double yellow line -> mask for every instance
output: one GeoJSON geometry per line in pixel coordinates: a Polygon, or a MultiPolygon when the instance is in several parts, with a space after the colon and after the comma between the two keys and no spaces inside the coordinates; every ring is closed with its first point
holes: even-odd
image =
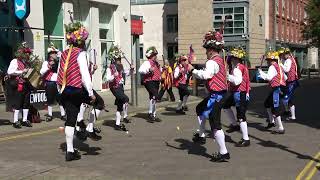
{"type": "Polygon", "coordinates": [[[301,180],[303,178],[307,180],[311,180],[318,170],[318,167],[320,170],[320,162],[317,163],[316,160],[320,161],[320,151],[312,158],[314,159],[310,160],[303,170],[302,170],[296,178],[296,180],[301,180]],[[316,162],[316,165],[313,166],[313,164],[316,162]],[[306,174],[307,173],[309,174],[306,174]]]}

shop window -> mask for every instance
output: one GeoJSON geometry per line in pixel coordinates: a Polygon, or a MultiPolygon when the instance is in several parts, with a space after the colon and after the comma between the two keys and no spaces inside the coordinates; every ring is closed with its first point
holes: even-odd
{"type": "Polygon", "coordinates": [[[168,60],[173,60],[175,58],[175,54],[178,53],[178,44],[173,43],[172,45],[171,43],[167,45],[168,60]]]}
{"type": "Polygon", "coordinates": [[[167,15],[167,32],[170,33],[177,33],[178,31],[178,15],[167,15]]]}

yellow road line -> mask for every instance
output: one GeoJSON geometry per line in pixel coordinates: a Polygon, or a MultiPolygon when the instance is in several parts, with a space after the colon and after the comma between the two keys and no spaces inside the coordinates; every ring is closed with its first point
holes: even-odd
{"type": "Polygon", "coordinates": [[[319,163],[315,166],[314,167],[310,172],[308,176],[306,178],[307,180],[311,180],[312,178],[318,170],[317,166],[320,166],[320,163],[319,163]]]}
{"type": "Polygon", "coordinates": [[[303,170],[302,170],[296,178],[296,180],[301,180],[302,176],[303,178],[304,176],[307,172],[312,166],[315,161],[313,160],[316,159],[318,159],[320,156],[320,152],[318,152],[313,158],[312,160],[310,160],[303,170]]]}
{"type": "MultiPolygon", "coordinates": [[[[14,135],[0,138],[0,142],[2,142],[17,139],[29,137],[34,136],[47,134],[55,132],[59,132],[59,128],[57,127],[58,128],[48,129],[50,130],[45,130],[37,132],[27,133],[18,135],[14,135]]],[[[140,112],[144,112],[146,110],[142,110],[142,111],[133,112],[128,114],[129,116],[133,116],[140,112]]],[[[186,104],[190,105],[193,104],[200,102],[200,100],[194,100],[196,101],[192,101],[186,104]]],[[[168,104],[167,106],[158,108],[158,109],[156,110],[161,111],[165,110],[165,107],[168,107],[168,104]]],[[[99,121],[95,124],[100,124],[104,122],[105,121],[99,121]]]]}

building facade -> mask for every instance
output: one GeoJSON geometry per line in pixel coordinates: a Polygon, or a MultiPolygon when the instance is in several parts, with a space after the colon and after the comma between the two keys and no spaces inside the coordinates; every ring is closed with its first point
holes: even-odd
{"type": "Polygon", "coordinates": [[[155,46],[159,53],[159,58],[163,55],[165,59],[171,60],[178,51],[178,5],[177,0],[131,0],[131,12],[135,15],[142,16],[144,22],[143,27],[144,33],[140,37],[140,58],[145,59],[144,55],[147,48],[151,46],[155,46]]]}
{"type": "MultiPolygon", "coordinates": [[[[131,27],[130,4],[130,0],[56,0],[39,0],[35,1],[30,1],[30,14],[24,22],[24,27],[32,28],[29,30],[23,30],[23,39],[28,42],[36,54],[45,60],[46,52],[49,41],[54,43],[60,50],[66,49],[67,47],[64,34],[64,24],[67,24],[71,22],[71,17],[76,21],[82,22],[89,31],[90,33],[87,43],[88,50],[95,49],[97,53],[96,62],[99,68],[95,73],[93,77],[94,87],[97,90],[101,90],[103,86],[103,76],[106,66],[111,62],[106,58],[109,50],[112,45],[119,45],[128,59],[131,59],[131,27]]],[[[125,62],[124,62],[125,66],[130,66],[125,62]]],[[[5,60],[10,62],[10,59],[5,60]]],[[[131,83],[125,83],[128,85],[131,83]]]]}

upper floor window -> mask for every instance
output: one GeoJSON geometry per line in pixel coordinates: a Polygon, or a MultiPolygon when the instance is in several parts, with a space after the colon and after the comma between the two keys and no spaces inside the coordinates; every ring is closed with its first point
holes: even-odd
{"type": "Polygon", "coordinates": [[[167,32],[170,33],[177,33],[178,31],[178,15],[167,15],[167,32]]]}

